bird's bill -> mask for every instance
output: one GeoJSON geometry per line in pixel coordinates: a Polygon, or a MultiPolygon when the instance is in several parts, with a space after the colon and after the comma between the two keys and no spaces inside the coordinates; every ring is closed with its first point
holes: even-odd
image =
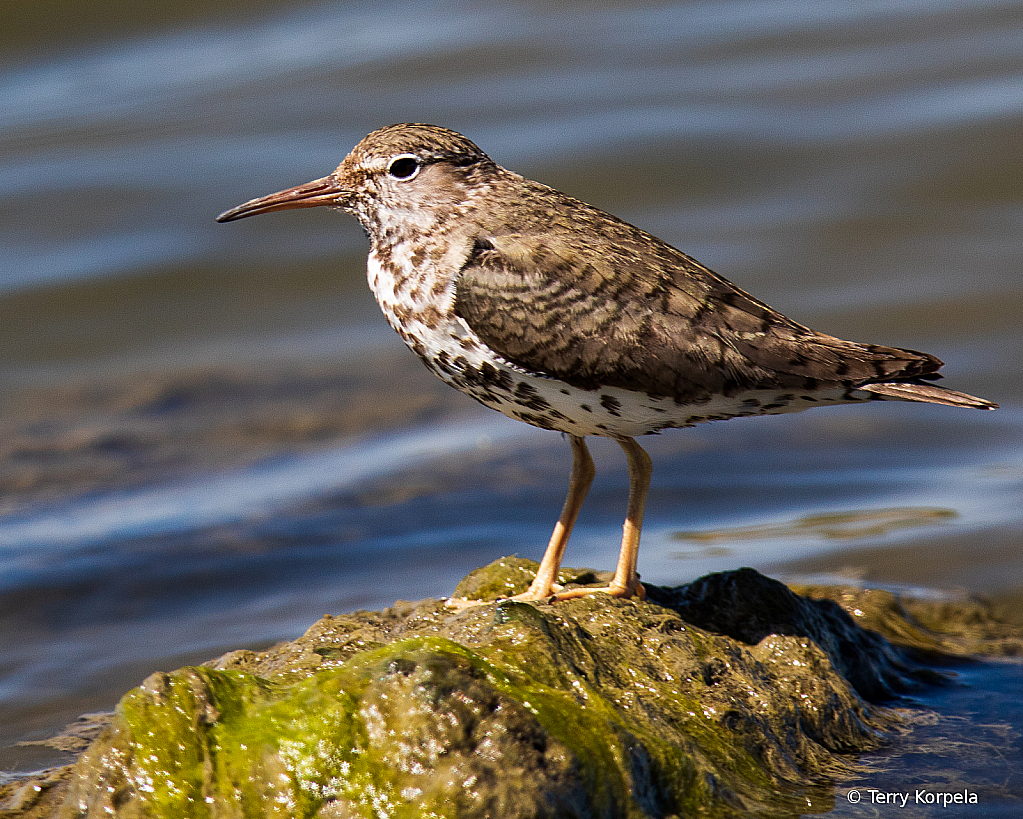
{"type": "Polygon", "coordinates": [[[307,183],[248,201],[219,215],[216,222],[227,222],[251,216],[280,210],[323,206],[342,205],[345,191],[331,175],[307,183]]]}

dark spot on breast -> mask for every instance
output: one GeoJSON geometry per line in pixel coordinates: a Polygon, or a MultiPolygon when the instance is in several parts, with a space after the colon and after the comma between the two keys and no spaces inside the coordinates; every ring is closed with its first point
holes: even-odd
{"type": "Polygon", "coordinates": [[[439,310],[431,305],[429,305],[421,310],[416,317],[429,329],[433,329],[439,324],[443,317],[439,310]]]}
{"type": "Polygon", "coordinates": [[[545,429],[554,430],[558,428],[554,424],[552,419],[546,416],[523,412],[515,412],[515,417],[529,424],[545,429]]]}
{"type": "Polygon", "coordinates": [[[519,382],[514,391],[514,398],[515,402],[529,409],[541,411],[549,408],[549,402],[537,393],[535,387],[527,382],[519,382]]]}
{"type": "Polygon", "coordinates": [[[621,403],[618,398],[612,395],[605,394],[600,396],[599,400],[602,407],[612,416],[619,417],[621,413],[620,414],[621,403]]]}
{"type": "Polygon", "coordinates": [[[405,339],[407,344],[420,359],[424,361],[428,361],[427,351],[421,341],[415,337],[411,336],[406,338],[405,339]]]}
{"type": "Polygon", "coordinates": [[[411,311],[406,307],[400,304],[393,304],[391,309],[395,317],[402,326],[410,324],[411,311]]]}
{"type": "Polygon", "coordinates": [[[496,387],[511,392],[513,388],[513,377],[506,371],[500,370],[492,365],[488,362],[483,362],[479,368],[479,372],[482,382],[488,386],[496,387]]]}

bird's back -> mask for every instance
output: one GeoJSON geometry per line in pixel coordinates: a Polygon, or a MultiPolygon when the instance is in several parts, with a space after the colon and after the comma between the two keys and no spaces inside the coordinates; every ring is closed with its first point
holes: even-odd
{"type": "MultiPolygon", "coordinates": [[[[554,377],[583,389],[616,387],[693,404],[714,395],[733,395],[754,390],[850,390],[880,383],[913,383],[935,378],[942,362],[932,355],[905,349],[845,341],[798,324],[665,242],[609,214],[538,183],[522,180],[514,198],[477,216],[478,235],[456,282],[455,310],[488,347],[524,369],[554,377]],[[542,200],[543,210],[529,205],[542,200]]],[[[884,396],[928,401],[945,391],[930,385],[920,392],[884,396]]]]}

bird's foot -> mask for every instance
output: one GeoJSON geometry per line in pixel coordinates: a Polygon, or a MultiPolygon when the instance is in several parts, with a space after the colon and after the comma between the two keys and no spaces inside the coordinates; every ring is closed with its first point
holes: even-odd
{"type": "Polygon", "coordinates": [[[604,587],[578,587],[561,590],[546,598],[552,602],[590,596],[603,593],[613,597],[628,598],[635,596],[642,600],[646,600],[646,592],[644,586],[636,579],[631,584],[623,585],[613,583],[604,587]]]}
{"type": "Polygon", "coordinates": [[[507,597],[501,597],[494,600],[482,600],[450,597],[445,600],[446,607],[458,610],[463,610],[475,606],[509,601],[520,602],[548,602],[553,600],[565,589],[562,585],[554,583],[548,589],[538,589],[531,585],[527,591],[519,594],[507,597]]]}
{"type": "Polygon", "coordinates": [[[599,587],[587,586],[567,588],[558,584],[551,584],[549,588],[535,588],[531,586],[527,591],[519,594],[494,600],[483,600],[449,597],[444,602],[446,607],[457,610],[463,610],[476,606],[497,602],[545,602],[550,603],[565,600],[591,596],[597,594],[606,594],[613,597],[626,599],[634,596],[641,600],[646,600],[646,591],[643,585],[637,578],[627,585],[612,583],[607,586],[599,587]]]}

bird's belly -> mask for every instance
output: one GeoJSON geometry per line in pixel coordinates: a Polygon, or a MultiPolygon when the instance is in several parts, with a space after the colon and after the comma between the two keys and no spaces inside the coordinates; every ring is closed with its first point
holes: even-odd
{"type": "Polygon", "coordinates": [[[811,395],[777,391],[750,391],[731,396],[716,396],[701,403],[680,403],[669,397],[660,397],[614,387],[581,389],[552,378],[513,370],[508,371],[508,380],[498,384],[486,368],[470,367],[451,367],[449,372],[432,367],[442,379],[484,404],[513,418],[539,427],[581,436],[632,437],[714,421],[741,417],[798,412],[817,406],[871,399],[850,396],[842,390],[811,395]]]}
{"type": "Polygon", "coordinates": [[[738,417],[796,412],[815,406],[859,400],[842,390],[810,393],[794,391],[765,390],[749,391],[730,396],[716,395],[703,402],[680,403],[671,397],[662,397],[616,387],[585,389],[518,367],[490,349],[456,316],[437,321],[435,315],[427,324],[405,313],[401,321],[382,303],[389,321],[410,347],[439,378],[483,404],[510,417],[536,426],[580,436],[632,437],[695,424],[738,417]]]}

